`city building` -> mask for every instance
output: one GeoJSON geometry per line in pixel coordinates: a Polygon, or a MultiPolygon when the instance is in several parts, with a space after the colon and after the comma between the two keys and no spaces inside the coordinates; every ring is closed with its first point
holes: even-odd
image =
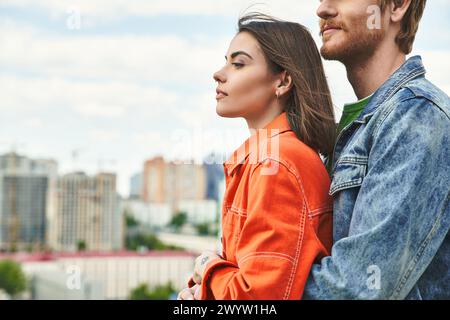
{"type": "Polygon", "coordinates": [[[224,175],[223,160],[223,156],[218,155],[220,154],[210,153],[204,160],[204,164],[206,171],[207,180],[206,195],[206,199],[209,199],[219,201],[219,185],[221,181],[225,179],[224,175]]]}
{"type": "Polygon", "coordinates": [[[204,200],[206,197],[207,182],[206,175],[207,173],[204,165],[171,162],[167,162],[161,157],[156,157],[148,160],[144,163],[143,178],[143,191],[142,198],[145,202],[152,203],[168,203],[171,207],[172,212],[175,213],[179,211],[179,202],[183,200],[204,200]]]}
{"type": "Polygon", "coordinates": [[[121,207],[121,211],[125,214],[129,214],[144,227],[152,229],[158,229],[166,227],[170,223],[172,216],[171,208],[168,204],[164,203],[149,203],[139,200],[130,199],[122,201],[121,207]]]}
{"type": "Polygon", "coordinates": [[[142,182],[143,174],[141,173],[135,173],[130,179],[130,187],[129,198],[132,199],[141,199],[142,197],[142,182]]]}
{"type": "Polygon", "coordinates": [[[0,173],[0,241],[2,250],[24,250],[41,249],[45,246],[47,225],[46,220],[47,193],[48,185],[48,177],[44,176],[21,175],[17,174],[13,175],[0,173]]]}
{"type": "Polygon", "coordinates": [[[118,195],[116,191],[116,174],[100,173],[91,177],[82,172],[78,172],[65,175],[57,179],[56,196],[55,233],[50,236],[50,244],[52,249],[59,251],[74,251],[81,249],[99,251],[118,250],[123,247],[124,229],[124,220],[120,211],[118,195]]]}
{"type": "Polygon", "coordinates": [[[196,254],[182,251],[150,251],[141,253],[126,251],[111,253],[103,253],[87,252],[83,253],[23,254],[8,255],[0,254],[0,259],[11,259],[19,262],[31,285],[31,297],[37,299],[128,299],[132,290],[145,283],[151,289],[159,285],[167,285],[170,281],[177,292],[186,286],[187,282],[193,271],[196,254]]]}
{"type": "Polygon", "coordinates": [[[50,176],[50,177],[55,178],[57,175],[58,166],[56,161],[51,159],[32,159],[18,154],[14,152],[11,152],[0,156],[0,172],[7,174],[30,174],[50,176]]]}
{"type": "Polygon", "coordinates": [[[14,152],[11,152],[0,156],[0,249],[5,250],[38,250],[42,249],[46,246],[48,230],[51,228],[51,216],[54,212],[54,190],[57,174],[57,165],[56,161],[49,159],[32,159],[18,154],[14,152]]]}
{"type": "Polygon", "coordinates": [[[202,224],[209,224],[217,222],[218,218],[218,208],[216,200],[183,200],[179,202],[179,211],[186,213],[187,217],[187,222],[195,225],[202,224]]]}
{"type": "Polygon", "coordinates": [[[160,203],[165,203],[167,199],[166,192],[169,188],[168,187],[171,183],[165,179],[167,178],[169,169],[168,166],[162,157],[157,157],[145,161],[144,166],[142,181],[142,198],[145,202],[160,203]]]}
{"type": "Polygon", "coordinates": [[[66,272],[58,269],[55,264],[55,270],[47,271],[41,271],[34,274],[30,277],[30,289],[29,298],[33,300],[105,300],[105,294],[102,282],[90,280],[82,276],[81,275],[79,281],[75,279],[71,281],[70,277],[77,277],[76,273],[77,268],[73,268],[74,274],[70,274],[70,269],[66,272]]]}

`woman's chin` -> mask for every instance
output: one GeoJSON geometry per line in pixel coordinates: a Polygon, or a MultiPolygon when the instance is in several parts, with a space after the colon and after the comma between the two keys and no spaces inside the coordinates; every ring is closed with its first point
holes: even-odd
{"type": "Polygon", "coordinates": [[[229,118],[235,118],[241,116],[236,112],[225,108],[218,103],[216,107],[216,112],[220,117],[229,118]]]}
{"type": "Polygon", "coordinates": [[[229,111],[223,108],[221,108],[218,104],[216,108],[216,113],[221,117],[231,117],[229,111]]]}

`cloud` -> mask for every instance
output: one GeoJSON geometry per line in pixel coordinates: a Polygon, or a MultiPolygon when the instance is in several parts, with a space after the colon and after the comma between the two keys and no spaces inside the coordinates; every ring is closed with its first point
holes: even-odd
{"type": "Polygon", "coordinates": [[[448,62],[448,58],[450,55],[450,50],[444,50],[428,51],[416,52],[421,55],[426,71],[427,71],[426,76],[429,80],[439,87],[442,90],[448,94],[450,94],[450,65],[448,62]]]}
{"type": "Polygon", "coordinates": [[[134,83],[110,82],[94,82],[70,80],[63,78],[37,78],[21,77],[9,74],[0,75],[0,102],[0,110],[6,113],[11,112],[28,112],[39,113],[57,110],[61,108],[74,111],[78,114],[89,117],[118,118],[125,115],[125,113],[156,116],[173,106],[183,99],[175,92],[162,89],[157,87],[141,85],[134,83]]]}
{"type": "Polygon", "coordinates": [[[94,129],[89,132],[89,137],[93,144],[94,143],[111,143],[117,141],[120,137],[120,133],[116,130],[112,130],[94,129]]]}
{"type": "Polygon", "coordinates": [[[82,115],[90,117],[98,117],[115,118],[119,118],[125,114],[125,108],[121,106],[100,105],[93,103],[86,103],[88,104],[76,105],[74,109],[82,115]]]}
{"type": "Polygon", "coordinates": [[[24,120],[23,125],[24,126],[33,129],[39,129],[43,127],[43,121],[39,118],[31,118],[24,120]]]}
{"type": "Polygon", "coordinates": [[[9,70],[17,70],[48,77],[81,78],[91,80],[99,80],[156,83],[174,86],[195,81],[192,85],[202,85],[212,81],[212,72],[223,63],[223,54],[226,50],[230,39],[216,39],[206,42],[194,43],[175,35],[158,36],[116,35],[81,35],[73,36],[48,34],[35,27],[18,24],[11,21],[1,21],[0,26],[2,32],[0,36],[0,42],[2,46],[0,53],[0,66],[9,70]]]}
{"type": "Polygon", "coordinates": [[[236,16],[251,6],[251,9],[264,11],[287,18],[294,18],[304,16],[314,15],[318,4],[312,1],[283,0],[271,1],[237,0],[218,1],[204,0],[170,0],[172,1],[160,0],[145,1],[139,0],[76,0],[70,1],[70,3],[58,0],[42,0],[38,1],[30,0],[2,0],[2,5],[12,6],[21,8],[36,7],[51,13],[54,17],[66,16],[71,13],[73,8],[79,10],[81,15],[85,15],[91,17],[109,19],[116,19],[126,16],[145,16],[149,17],[161,15],[205,15],[236,16]]]}

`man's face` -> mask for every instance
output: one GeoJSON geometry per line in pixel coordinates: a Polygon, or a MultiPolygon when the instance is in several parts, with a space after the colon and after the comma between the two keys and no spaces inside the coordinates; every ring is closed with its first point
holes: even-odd
{"type": "Polygon", "coordinates": [[[346,64],[356,60],[364,59],[370,57],[384,37],[383,18],[379,17],[380,24],[374,28],[374,15],[379,13],[379,10],[375,12],[373,5],[378,6],[378,0],[322,0],[316,14],[320,17],[320,27],[323,44],[320,51],[323,57],[328,60],[337,60],[346,64]]]}

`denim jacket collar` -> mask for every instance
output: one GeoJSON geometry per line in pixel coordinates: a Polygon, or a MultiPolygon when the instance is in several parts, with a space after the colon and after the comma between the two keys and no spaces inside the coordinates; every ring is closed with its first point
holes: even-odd
{"type": "Polygon", "coordinates": [[[402,64],[402,66],[394,72],[388,80],[379,88],[376,91],[363,111],[355,121],[359,123],[366,123],[380,105],[389,99],[406,83],[419,76],[425,74],[425,69],[423,65],[421,57],[417,55],[410,58],[402,64]]]}

